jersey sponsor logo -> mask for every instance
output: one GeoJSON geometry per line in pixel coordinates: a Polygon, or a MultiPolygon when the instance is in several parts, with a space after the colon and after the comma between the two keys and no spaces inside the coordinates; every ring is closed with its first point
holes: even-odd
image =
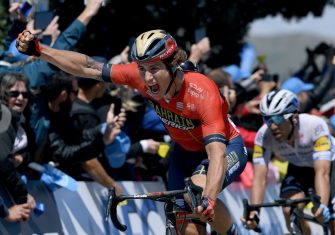
{"type": "Polygon", "coordinates": [[[321,133],[325,131],[323,125],[320,124],[316,126],[315,131],[315,136],[319,136],[320,134],[321,133]]]}
{"type": "Polygon", "coordinates": [[[262,147],[258,145],[254,145],[253,158],[256,158],[263,157],[263,149],[262,147]]]}
{"type": "Polygon", "coordinates": [[[201,86],[200,88],[197,84],[193,83],[190,83],[188,89],[187,87],[187,92],[192,96],[203,100],[208,97],[209,94],[207,90],[204,90],[201,86]]]}
{"type": "Polygon", "coordinates": [[[239,169],[240,165],[239,159],[237,153],[234,151],[232,151],[232,152],[228,154],[227,158],[228,170],[228,175],[230,175],[234,173],[235,171],[239,169]]]}
{"type": "Polygon", "coordinates": [[[168,126],[182,130],[191,130],[195,128],[200,125],[200,121],[198,120],[193,120],[182,116],[163,108],[158,104],[152,101],[149,101],[149,103],[154,109],[157,114],[163,123],[168,126]]]}
{"type": "Polygon", "coordinates": [[[314,145],[314,151],[318,152],[321,151],[329,151],[331,148],[331,144],[329,138],[325,136],[322,137],[316,140],[315,144],[314,145]]]}
{"type": "Polygon", "coordinates": [[[163,59],[164,59],[174,51],[176,50],[176,46],[170,43],[171,47],[169,48],[167,48],[169,49],[158,57],[162,60],[163,59]]]}
{"type": "Polygon", "coordinates": [[[176,102],[176,108],[180,110],[183,110],[183,103],[181,102],[176,102]]]}
{"type": "Polygon", "coordinates": [[[190,111],[195,111],[196,109],[196,108],[195,104],[191,103],[187,103],[186,105],[187,109],[192,110],[190,111]]]}
{"type": "Polygon", "coordinates": [[[204,141],[205,145],[206,145],[212,142],[221,142],[226,144],[227,142],[227,140],[223,135],[219,134],[212,134],[214,135],[209,135],[204,138],[204,141]]]}

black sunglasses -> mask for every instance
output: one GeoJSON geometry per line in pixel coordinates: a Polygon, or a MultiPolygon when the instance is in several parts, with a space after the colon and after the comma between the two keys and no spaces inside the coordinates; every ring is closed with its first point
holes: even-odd
{"type": "Polygon", "coordinates": [[[23,98],[27,99],[28,97],[29,99],[29,92],[25,91],[27,92],[13,91],[9,91],[8,94],[10,97],[15,97],[15,98],[19,96],[21,94],[23,98]]]}

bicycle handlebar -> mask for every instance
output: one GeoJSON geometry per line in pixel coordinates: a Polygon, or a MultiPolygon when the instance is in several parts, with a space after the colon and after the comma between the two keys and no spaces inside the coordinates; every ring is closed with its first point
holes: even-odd
{"type": "Polygon", "coordinates": [[[121,201],[120,197],[117,197],[115,192],[115,188],[113,187],[114,188],[110,188],[108,192],[108,201],[107,205],[106,212],[105,220],[108,221],[108,218],[110,215],[112,222],[117,229],[124,232],[127,228],[127,226],[123,224],[121,224],[117,216],[116,212],[118,203],[126,199],[122,199],[121,201]],[[111,211],[111,215],[110,213],[111,211]]]}
{"type": "MultiPolygon", "coordinates": [[[[244,210],[243,211],[243,215],[246,220],[250,220],[250,212],[254,210],[258,210],[263,207],[295,207],[300,203],[305,203],[312,202],[314,206],[314,208],[318,209],[321,203],[320,200],[321,197],[317,195],[316,194],[314,190],[315,189],[310,188],[308,191],[309,196],[299,199],[278,199],[273,202],[268,203],[256,204],[249,204],[247,199],[243,199],[243,206],[244,210]]],[[[260,227],[257,227],[253,230],[260,233],[261,231],[260,227]]],[[[253,218],[256,220],[256,223],[259,223],[259,219],[257,215],[257,218],[253,218]]],[[[310,220],[313,220],[312,217],[306,217],[310,220]]]]}
{"type": "Polygon", "coordinates": [[[127,230],[127,226],[121,223],[118,218],[117,213],[117,206],[119,202],[129,199],[146,199],[169,203],[173,201],[176,196],[181,195],[188,193],[191,199],[193,207],[193,212],[201,202],[202,188],[194,184],[190,178],[185,178],[185,189],[181,190],[176,190],[156,192],[150,192],[142,194],[130,195],[123,195],[117,196],[114,188],[110,188],[108,192],[108,199],[106,211],[105,220],[108,221],[108,218],[111,217],[112,222],[115,227],[119,230],[123,232],[127,230]]]}

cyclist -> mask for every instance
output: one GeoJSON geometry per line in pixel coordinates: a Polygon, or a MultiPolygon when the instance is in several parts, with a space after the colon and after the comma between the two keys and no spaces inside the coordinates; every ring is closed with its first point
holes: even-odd
{"type": "MultiPolygon", "coordinates": [[[[251,204],[262,203],[265,189],[267,172],[267,166],[273,154],[281,157],[289,162],[287,174],[282,182],[280,192],[280,197],[294,199],[303,198],[310,187],[315,188],[317,195],[321,196],[321,206],[316,210],[312,211],[320,223],[324,223],[330,221],[330,211],[327,205],[330,201],[331,179],[330,180],[331,164],[334,164],[334,141],[329,132],[326,122],[319,117],[308,114],[298,114],[298,108],[299,106],[297,96],[290,91],[282,89],[270,92],[263,97],[260,104],[260,111],[265,123],[257,132],[254,144],[253,160],[254,168],[254,176],[251,191],[251,204]]],[[[253,229],[258,225],[254,219],[246,221],[243,217],[241,219],[249,229],[253,229]]],[[[284,208],[283,210],[287,227],[289,228],[289,208],[284,208]]],[[[310,229],[306,222],[302,220],[302,227],[304,234],[310,234],[310,229]]],[[[250,217],[255,218],[257,211],[252,211],[250,217]]]]}
{"type": "MultiPolygon", "coordinates": [[[[193,71],[197,69],[192,62],[186,60],[186,52],[178,47],[174,37],[162,30],[153,30],[143,33],[136,38],[131,50],[131,56],[133,63],[120,65],[104,64],[93,60],[87,56],[79,53],[59,50],[48,47],[42,47],[30,32],[25,31],[18,36],[17,47],[20,52],[37,56],[57,66],[63,70],[78,77],[86,77],[113,83],[127,85],[137,90],[148,99],[168,131],[175,143],[169,167],[168,184],[169,190],[184,188],[184,177],[192,175],[193,182],[203,188],[202,203],[197,209],[197,213],[203,222],[209,222],[217,232],[225,234],[237,234],[237,229],[232,220],[227,208],[218,197],[219,192],[229,184],[243,171],[247,160],[246,150],[242,139],[234,125],[229,119],[227,114],[228,110],[227,100],[221,96],[216,84],[205,76],[193,71]]],[[[205,224],[187,223],[185,234],[205,234],[205,224]]]]}

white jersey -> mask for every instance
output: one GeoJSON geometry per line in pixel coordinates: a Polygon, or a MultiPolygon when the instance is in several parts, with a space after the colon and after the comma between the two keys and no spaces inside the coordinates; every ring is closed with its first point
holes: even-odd
{"type": "Polygon", "coordinates": [[[325,121],[321,118],[314,115],[306,114],[299,114],[299,130],[294,142],[294,146],[284,142],[278,142],[274,137],[270,129],[268,129],[267,125],[263,125],[258,131],[254,143],[253,164],[268,164],[271,159],[272,153],[297,166],[306,167],[313,167],[313,161],[320,159],[325,160],[333,160],[335,151],[335,139],[330,135],[328,127],[325,121]]]}

